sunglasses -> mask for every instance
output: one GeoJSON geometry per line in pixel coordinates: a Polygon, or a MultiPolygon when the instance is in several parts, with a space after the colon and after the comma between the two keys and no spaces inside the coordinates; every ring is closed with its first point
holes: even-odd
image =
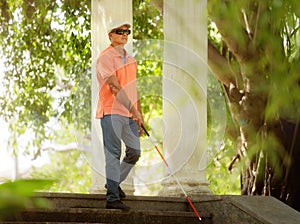
{"type": "Polygon", "coordinates": [[[111,32],[119,35],[127,34],[128,36],[131,32],[132,31],[128,29],[124,30],[126,29],[117,29],[115,30],[114,30],[111,32]]]}

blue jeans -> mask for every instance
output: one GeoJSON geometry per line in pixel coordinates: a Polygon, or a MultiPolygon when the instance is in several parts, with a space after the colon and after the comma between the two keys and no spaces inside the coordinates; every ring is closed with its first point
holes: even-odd
{"type": "Polygon", "coordinates": [[[103,136],[103,140],[104,146],[106,179],[107,189],[107,201],[111,202],[113,201],[120,200],[118,187],[121,182],[125,180],[133,166],[135,165],[139,158],[141,153],[140,148],[140,143],[139,139],[138,126],[136,122],[130,118],[114,114],[112,115],[105,115],[101,120],[101,124],[103,136]],[[126,147],[125,156],[120,164],[121,150],[121,141],[123,141],[126,147]]]}

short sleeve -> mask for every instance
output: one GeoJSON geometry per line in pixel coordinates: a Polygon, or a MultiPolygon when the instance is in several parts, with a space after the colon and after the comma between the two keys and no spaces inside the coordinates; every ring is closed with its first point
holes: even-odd
{"type": "Polygon", "coordinates": [[[112,75],[114,75],[116,71],[114,64],[114,62],[113,58],[114,58],[111,54],[107,53],[106,54],[100,55],[97,61],[97,67],[96,65],[97,70],[97,74],[98,72],[104,80],[105,80],[112,75]]]}

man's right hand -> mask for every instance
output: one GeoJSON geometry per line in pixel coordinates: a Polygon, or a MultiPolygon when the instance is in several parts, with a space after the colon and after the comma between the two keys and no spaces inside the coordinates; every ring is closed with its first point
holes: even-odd
{"type": "Polygon", "coordinates": [[[143,124],[144,126],[144,123],[142,115],[138,110],[137,111],[133,105],[130,111],[130,112],[132,115],[133,117],[133,121],[134,119],[137,123],[139,127],[139,130],[142,126],[143,124]]]}

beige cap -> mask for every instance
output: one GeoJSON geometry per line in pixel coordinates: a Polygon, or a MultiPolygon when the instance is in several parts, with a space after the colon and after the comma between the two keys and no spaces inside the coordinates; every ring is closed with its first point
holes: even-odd
{"type": "Polygon", "coordinates": [[[116,20],[115,21],[111,21],[108,25],[107,28],[107,32],[109,33],[113,30],[125,25],[126,26],[129,28],[131,27],[130,23],[126,21],[116,20]]]}

